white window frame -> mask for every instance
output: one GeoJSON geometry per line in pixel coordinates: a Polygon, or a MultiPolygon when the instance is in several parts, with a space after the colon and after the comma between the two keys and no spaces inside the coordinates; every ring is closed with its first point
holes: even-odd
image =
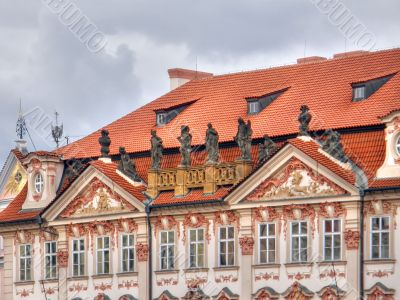
{"type": "Polygon", "coordinates": [[[122,233],[120,243],[121,241],[121,263],[120,268],[122,273],[127,273],[136,271],[135,270],[136,265],[135,250],[135,238],[134,234],[123,234],[122,233]],[[127,268],[128,269],[124,270],[124,263],[125,259],[124,258],[124,253],[127,252],[128,259],[127,260],[127,268]],[[127,245],[124,246],[124,238],[127,238],[127,245]],[[133,261],[133,266],[131,269],[130,266],[130,261],[133,261]],[[132,250],[133,256],[131,259],[130,255],[130,250],[132,250]],[[132,244],[130,244],[130,241],[132,241],[132,244]],[[132,240],[130,239],[132,236],[132,240]]]}
{"type": "Polygon", "coordinates": [[[57,241],[48,241],[44,243],[45,252],[44,269],[44,275],[45,279],[56,279],[58,276],[57,252],[58,244],[57,246],[57,241]],[[47,246],[52,244],[55,244],[55,251],[49,253],[47,250],[47,246]],[[46,264],[48,259],[50,260],[50,265],[46,264]],[[55,264],[52,263],[53,259],[54,259],[55,264]],[[52,270],[54,267],[54,275],[52,270]],[[48,269],[49,266],[49,271],[48,269]]]}
{"type": "Polygon", "coordinates": [[[234,266],[236,260],[235,256],[236,252],[235,237],[235,228],[232,226],[222,226],[218,228],[218,266],[221,267],[227,267],[234,266]],[[220,251],[221,247],[220,248],[221,243],[225,243],[225,258],[226,264],[221,264],[221,255],[220,251]],[[230,242],[233,242],[233,254],[232,252],[233,258],[233,263],[229,265],[229,255],[228,251],[230,242]],[[226,238],[224,239],[221,238],[221,230],[226,230],[226,238]],[[229,229],[232,229],[233,233],[233,238],[229,238],[229,234],[228,233],[229,229]]]}
{"type": "Polygon", "coordinates": [[[248,109],[249,114],[256,114],[260,112],[260,105],[259,101],[249,101],[248,104],[249,108],[248,109]]]}
{"type": "Polygon", "coordinates": [[[323,255],[324,261],[340,261],[342,258],[342,244],[343,246],[342,237],[342,220],[337,218],[332,218],[334,219],[324,219],[323,222],[323,255]],[[334,250],[335,249],[334,244],[334,240],[335,236],[339,236],[340,238],[339,258],[335,259],[334,250]],[[331,256],[328,260],[327,258],[326,251],[326,239],[328,236],[331,240],[331,245],[330,250],[331,248],[331,256]],[[326,233],[326,222],[331,222],[332,224],[332,232],[326,233]],[[335,221],[339,221],[339,230],[338,232],[334,231],[334,225],[335,221]]]}
{"type": "Polygon", "coordinates": [[[366,89],[365,85],[360,85],[358,86],[354,86],[353,89],[354,96],[354,100],[360,100],[365,99],[366,93],[365,95],[366,89]]]}
{"type": "Polygon", "coordinates": [[[389,259],[390,257],[390,246],[391,242],[390,231],[391,228],[390,223],[391,221],[390,216],[384,215],[386,216],[372,216],[370,219],[370,257],[372,260],[389,259]],[[382,234],[387,232],[389,241],[388,242],[388,256],[386,257],[382,257],[382,234]],[[375,234],[376,233],[380,234],[379,235],[379,257],[373,257],[373,234],[375,234]],[[379,219],[379,229],[377,230],[373,230],[373,224],[372,220],[376,218],[379,219]],[[382,221],[383,217],[388,219],[389,228],[387,229],[382,229],[382,221]]]}
{"type": "Polygon", "coordinates": [[[109,236],[101,236],[96,238],[96,273],[97,275],[110,274],[111,272],[111,249],[110,244],[111,240],[109,236]],[[103,259],[101,263],[102,267],[102,272],[100,272],[99,267],[99,254],[102,254],[103,259]],[[99,249],[98,246],[98,241],[102,238],[103,248],[99,249]],[[105,247],[105,240],[108,239],[108,247],[109,248],[105,247]],[[104,259],[106,255],[105,255],[108,251],[108,262],[104,259]],[[107,262],[108,264],[108,272],[105,272],[105,268],[107,262]]]}
{"type": "Polygon", "coordinates": [[[34,185],[36,193],[40,194],[41,193],[43,192],[44,184],[44,180],[43,175],[39,172],[35,175],[34,180],[34,185]]]}
{"type": "Polygon", "coordinates": [[[159,112],[157,113],[156,114],[156,122],[157,126],[161,126],[166,124],[166,120],[167,114],[166,112],[159,112]]]}
{"type": "Polygon", "coordinates": [[[308,261],[309,253],[308,249],[309,243],[309,239],[308,234],[309,230],[308,225],[308,221],[293,221],[291,222],[290,223],[290,252],[289,254],[290,258],[290,262],[297,263],[303,263],[308,261]],[[299,259],[298,261],[294,260],[293,259],[292,251],[293,247],[293,238],[298,238],[299,240],[299,259]],[[307,256],[306,261],[301,260],[302,247],[301,246],[301,237],[306,237],[307,242],[306,245],[306,251],[307,256]],[[295,223],[299,223],[299,233],[297,234],[293,234],[292,230],[295,223]],[[301,223],[306,223],[307,232],[305,234],[301,232],[301,223]]]}
{"type": "Polygon", "coordinates": [[[277,246],[276,223],[270,222],[268,223],[260,223],[258,226],[259,237],[258,242],[258,260],[259,264],[271,264],[276,263],[277,255],[277,246]],[[261,261],[261,242],[262,240],[266,240],[266,261],[264,262],[261,261]],[[275,246],[274,249],[269,249],[269,240],[271,240],[272,238],[275,242],[275,246]],[[261,226],[266,226],[266,235],[264,236],[261,235],[261,226]],[[272,262],[270,259],[270,251],[274,251],[275,253],[275,258],[272,262]],[[270,235],[270,226],[274,226],[274,230],[275,234],[274,235],[270,235]]]}
{"type": "Polygon", "coordinates": [[[84,238],[79,238],[81,239],[73,239],[71,245],[72,260],[71,258],[72,269],[71,271],[72,277],[77,277],[84,276],[86,273],[86,243],[84,238]],[[74,251],[74,242],[78,242],[78,250],[74,251]],[[78,272],[77,275],[74,271],[74,265],[78,266],[78,272]],[[77,254],[78,260],[76,264],[74,259],[75,255],[73,254],[77,254]],[[82,251],[80,247],[81,245],[81,241],[83,244],[83,249],[82,251]],[[83,271],[81,274],[81,267],[83,264],[83,271]],[[81,257],[83,257],[83,262],[81,258],[81,257]]]}
{"type": "Polygon", "coordinates": [[[18,277],[20,281],[31,281],[32,279],[32,263],[33,259],[32,254],[32,244],[22,244],[20,245],[19,246],[19,272],[18,277]],[[21,247],[22,247],[26,248],[24,249],[25,255],[21,255],[21,247]],[[28,246],[29,248],[29,255],[26,255],[27,251],[26,252],[28,246]],[[29,261],[30,268],[28,270],[27,266],[28,264],[27,262],[29,261]],[[24,275],[22,279],[22,271],[24,275]]]}
{"type": "Polygon", "coordinates": [[[160,249],[160,270],[174,270],[175,266],[175,232],[172,230],[164,230],[159,232],[160,249]],[[163,248],[166,248],[166,264],[167,265],[163,266],[163,258],[162,254],[163,252],[163,248]],[[166,243],[162,243],[162,235],[166,233],[167,237],[166,243]],[[169,242],[169,238],[171,234],[173,238],[173,242],[169,242]],[[172,255],[171,255],[170,251],[172,248],[172,255]]]}
{"type": "Polygon", "coordinates": [[[188,268],[204,268],[205,266],[205,232],[204,228],[198,228],[194,229],[189,229],[189,258],[188,262],[189,264],[188,268]],[[203,253],[199,255],[199,246],[203,244],[203,253]],[[191,232],[195,232],[195,240],[192,240],[192,236],[191,232]],[[195,265],[191,264],[192,260],[192,256],[194,256],[195,260],[195,265]],[[200,265],[199,260],[202,255],[203,259],[202,261],[203,261],[202,265],[200,265]],[[199,234],[200,230],[202,233],[202,240],[199,239],[199,234]],[[192,254],[192,245],[194,248],[194,254],[192,254]]]}

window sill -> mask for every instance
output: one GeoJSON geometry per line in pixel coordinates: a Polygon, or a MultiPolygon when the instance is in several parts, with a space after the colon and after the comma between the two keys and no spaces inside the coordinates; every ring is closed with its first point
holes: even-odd
{"type": "Polygon", "coordinates": [[[99,274],[95,275],[92,275],[92,278],[95,279],[110,278],[114,277],[113,276],[113,274],[99,274]]]}
{"type": "Polygon", "coordinates": [[[178,274],[179,272],[179,270],[172,269],[170,270],[162,270],[154,271],[154,273],[158,275],[165,274],[178,274]]]}
{"type": "Polygon", "coordinates": [[[313,265],[313,262],[289,262],[291,263],[286,263],[284,264],[286,268],[287,267],[291,268],[294,267],[299,267],[303,266],[305,267],[309,267],[313,265]]]}
{"type": "Polygon", "coordinates": [[[67,279],[68,281],[81,280],[87,280],[90,278],[87,276],[71,276],[73,277],[68,277],[67,279]]]}
{"type": "Polygon", "coordinates": [[[45,279],[38,281],[42,284],[53,283],[56,283],[60,280],[57,278],[54,278],[50,279],[45,279]]]}
{"type": "Polygon", "coordinates": [[[281,264],[273,263],[269,263],[267,264],[257,264],[253,265],[253,268],[256,269],[273,268],[280,268],[281,264]]]}
{"type": "Polygon", "coordinates": [[[187,273],[191,273],[204,272],[208,272],[209,270],[209,268],[188,268],[183,270],[185,271],[183,272],[187,273]]]}
{"type": "Polygon", "coordinates": [[[330,265],[346,265],[347,263],[347,261],[340,260],[338,261],[321,261],[316,263],[319,265],[325,266],[330,265]]]}
{"type": "Polygon", "coordinates": [[[133,277],[137,276],[136,277],[138,276],[138,272],[122,272],[115,274],[119,277],[133,277]]]}
{"type": "Polygon", "coordinates": [[[364,264],[368,265],[381,264],[395,264],[396,262],[396,260],[394,259],[371,259],[369,260],[364,260],[364,264]]]}
{"type": "Polygon", "coordinates": [[[30,281],[18,281],[14,282],[14,285],[18,286],[27,285],[34,285],[35,283],[36,282],[32,280],[30,281]]]}
{"type": "Polygon", "coordinates": [[[237,271],[239,270],[239,266],[222,266],[220,267],[216,267],[212,269],[215,271],[232,271],[236,270],[237,271]]]}

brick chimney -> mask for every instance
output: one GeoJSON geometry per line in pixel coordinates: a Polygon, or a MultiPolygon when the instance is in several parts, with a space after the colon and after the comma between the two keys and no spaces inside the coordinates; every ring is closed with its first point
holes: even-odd
{"type": "Polygon", "coordinates": [[[327,58],[319,56],[309,56],[311,57],[306,57],[297,59],[297,64],[301,64],[314,63],[323,61],[327,60],[327,58]]]}
{"type": "Polygon", "coordinates": [[[211,73],[203,72],[179,68],[174,68],[172,69],[168,69],[168,72],[170,80],[170,89],[173,90],[186,83],[192,80],[197,79],[201,79],[209,77],[211,77],[214,75],[211,73]]]}

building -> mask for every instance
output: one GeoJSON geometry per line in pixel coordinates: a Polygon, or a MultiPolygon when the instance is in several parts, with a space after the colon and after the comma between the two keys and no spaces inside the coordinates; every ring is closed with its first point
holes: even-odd
{"type": "Polygon", "coordinates": [[[303,58],[293,65],[220,76],[179,69],[170,70],[172,91],[85,138],[52,152],[40,151],[22,154],[16,150],[7,163],[0,182],[16,181],[16,170],[20,170],[18,188],[6,199],[12,199],[0,214],[0,233],[4,239],[4,299],[218,299],[358,299],[359,294],[368,299],[395,299],[399,297],[400,247],[397,210],[400,195],[400,49],[372,52],[352,52],[335,55],[329,59],[318,57],[303,58]]]}

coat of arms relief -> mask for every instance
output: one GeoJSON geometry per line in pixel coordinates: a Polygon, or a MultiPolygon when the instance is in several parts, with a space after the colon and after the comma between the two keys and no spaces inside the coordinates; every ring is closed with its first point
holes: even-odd
{"type": "Polygon", "coordinates": [[[281,171],[275,176],[264,181],[247,197],[247,200],[254,201],[279,199],[324,196],[341,194],[345,194],[345,191],[334,183],[319,174],[296,158],[292,158],[282,171],[281,171]]]}
{"type": "Polygon", "coordinates": [[[85,192],[77,196],[66,208],[61,215],[61,217],[79,217],[91,215],[106,214],[121,212],[134,211],[135,208],[114,191],[102,182],[96,178],[94,178],[89,185],[85,192]]]}

